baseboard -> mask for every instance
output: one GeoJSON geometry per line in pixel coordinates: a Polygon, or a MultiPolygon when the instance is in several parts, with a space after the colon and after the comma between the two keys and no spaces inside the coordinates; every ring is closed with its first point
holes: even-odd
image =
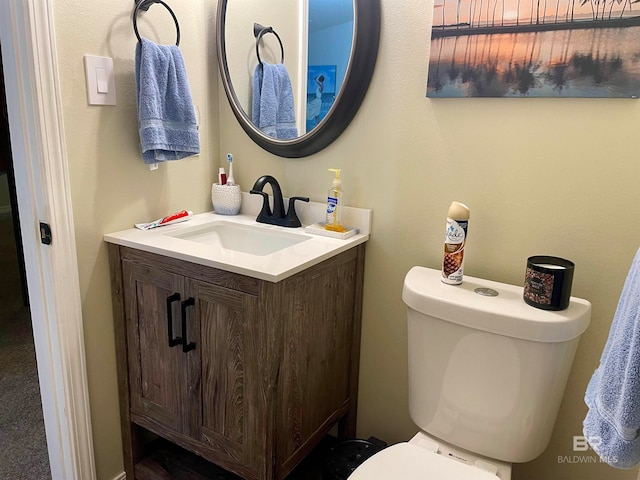
{"type": "Polygon", "coordinates": [[[113,480],[126,480],[126,472],[125,472],[120,473],[120,474],[113,478],[113,480]]]}

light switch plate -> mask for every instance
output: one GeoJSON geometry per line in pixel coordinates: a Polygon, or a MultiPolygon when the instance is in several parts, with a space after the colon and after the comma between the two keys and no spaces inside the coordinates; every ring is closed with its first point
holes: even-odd
{"type": "Polygon", "coordinates": [[[90,105],[116,105],[116,96],[115,81],[113,65],[113,59],[109,57],[102,57],[89,55],[85,55],[84,58],[86,81],[87,85],[88,101],[90,105]]]}

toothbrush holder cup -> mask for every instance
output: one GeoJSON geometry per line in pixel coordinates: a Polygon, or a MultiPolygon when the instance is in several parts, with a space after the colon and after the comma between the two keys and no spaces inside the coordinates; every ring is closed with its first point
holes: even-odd
{"type": "Polygon", "coordinates": [[[222,185],[215,183],[213,183],[211,192],[212,198],[212,203],[215,213],[223,215],[236,215],[240,212],[241,202],[241,190],[239,185],[222,185]]]}

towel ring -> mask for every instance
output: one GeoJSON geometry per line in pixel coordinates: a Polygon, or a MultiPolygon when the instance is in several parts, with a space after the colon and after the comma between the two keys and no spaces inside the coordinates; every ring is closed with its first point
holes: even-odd
{"type": "Polygon", "coordinates": [[[260,57],[259,50],[259,44],[262,37],[267,33],[273,33],[276,37],[280,45],[281,51],[281,63],[284,64],[284,51],[283,44],[279,36],[272,27],[265,27],[257,23],[254,23],[254,35],[256,38],[256,54],[259,62],[263,63],[260,57]]]}
{"type": "Polygon", "coordinates": [[[136,4],[133,14],[133,26],[135,34],[139,42],[143,41],[138,31],[137,22],[137,17],[138,13],[141,8],[146,11],[152,3],[157,3],[162,4],[170,13],[174,21],[176,27],[177,33],[176,46],[179,46],[180,38],[180,29],[178,21],[176,16],[172,10],[164,1],[160,0],[139,0],[136,4]]]}

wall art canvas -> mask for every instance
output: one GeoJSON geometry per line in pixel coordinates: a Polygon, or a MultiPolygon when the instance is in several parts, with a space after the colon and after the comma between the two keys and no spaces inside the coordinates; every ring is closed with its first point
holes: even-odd
{"type": "Polygon", "coordinates": [[[335,100],[336,90],[336,73],[337,69],[336,65],[308,65],[307,85],[306,132],[312,130],[326,115],[332,106],[335,100]]]}
{"type": "Polygon", "coordinates": [[[640,2],[636,0],[435,0],[427,85],[427,97],[540,97],[637,98],[640,93],[640,2]]]}

